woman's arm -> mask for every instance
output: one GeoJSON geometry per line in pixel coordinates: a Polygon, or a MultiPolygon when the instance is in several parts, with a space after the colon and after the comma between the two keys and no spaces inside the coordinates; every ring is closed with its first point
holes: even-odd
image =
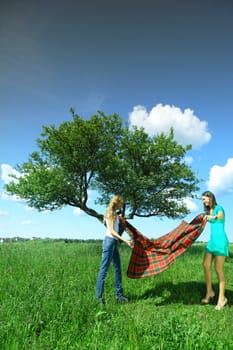
{"type": "Polygon", "coordinates": [[[111,235],[117,238],[128,245],[132,248],[133,246],[133,242],[130,240],[126,240],[121,236],[114,230],[114,221],[113,216],[112,218],[111,216],[107,218],[108,222],[108,227],[111,235]]]}
{"type": "Polygon", "coordinates": [[[212,220],[223,219],[224,217],[223,211],[219,210],[216,215],[205,215],[204,219],[209,220],[207,221],[212,220]]]}

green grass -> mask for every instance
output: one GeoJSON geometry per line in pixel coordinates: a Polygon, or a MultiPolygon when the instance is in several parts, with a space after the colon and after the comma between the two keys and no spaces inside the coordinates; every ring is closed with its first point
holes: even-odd
{"type": "MultiPolygon", "coordinates": [[[[28,241],[15,243],[4,243],[0,245],[0,271],[1,275],[0,286],[0,350],[64,350],[68,349],[95,350],[171,350],[175,349],[190,350],[198,349],[209,350],[233,349],[233,339],[232,332],[233,316],[231,304],[233,299],[233,264],[232,257],[228,258],[225,267],[229,305],[220,311],[214,310],[214,305],[201,306],[199,301],[205,293],[205,287],[202,263],[204,248],[203,244],[195,244],[184,254],[180,257],[170,269],[157,276],[134,280],[127,278],[126,272],[130,256],[130,249],[124,245],[120,246],[123,270],[123,283],[125,294],[131,300],[128,304],[120,305],[115,302],[112,266],[106,281],[105,291],[106,305],[102,306],[96,304],[94,297],[96,280],[101,258],[101,243],[70,243],[51,241],[28,241]]],[[[217,294],[218,289],[216,276],[213,270],[214,287],[217,294]]],[[[232,256],[233,245],[230,246],[232,256]]]]}

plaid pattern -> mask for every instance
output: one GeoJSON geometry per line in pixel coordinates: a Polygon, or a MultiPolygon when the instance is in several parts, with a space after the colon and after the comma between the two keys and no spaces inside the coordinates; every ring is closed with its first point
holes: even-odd
{"type": "Polygon", "coordinates": [[[199,237],[203,230],[206,223],[203,219],[203,214],[199,214],[189,223],[183,221],[173,230],[169,233],[162,236],[156,239],[151,240],[142,234],[126,220],[122,220],[125,226],[125,229],[134,241],[134,247],[131,256],[127,272],[127,276],[130,278],[140,278],[152,276],[161,273],[170,267],[180,255],[184,253],[187,248],[199,237]]]}

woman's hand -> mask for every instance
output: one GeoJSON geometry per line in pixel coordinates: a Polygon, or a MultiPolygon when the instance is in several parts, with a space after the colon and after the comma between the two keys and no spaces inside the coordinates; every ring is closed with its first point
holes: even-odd
{"type": "Polygon", "coordinates": [[[216,214],[215,216],[213,215],[205,215],[203,219],[207,221],[212,220],[216,220],[217,218],[216,214]]]}
{"type": "Polygon", "coordinates": [[[135,247],[134,246],[134,242],[131,240],[126,240],[125,243],[131,248],[135,247]]]}

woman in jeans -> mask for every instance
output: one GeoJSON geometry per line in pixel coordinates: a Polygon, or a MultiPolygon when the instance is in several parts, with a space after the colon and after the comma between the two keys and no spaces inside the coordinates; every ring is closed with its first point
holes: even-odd
{"type": "Polygon", "coordinates": [[[104,299],[103,297],[104,291],[104,287],[105,279],[111,263],[112,261],[114,268],[114,281],[116,293],[116,297],[119,302],[127,302],[128,300],[123,294],[122,282],[122,278],[121,263],[120,256],[118,248],[118,241],[120,240],[126,243],[129,247],[133,248],[133,242],[129,240],[125,240],[119,233],[119,220],[117,216],[117,210],[121,209],[123,205],[123,199],[120,195],[115,195],[110,201],[105,214],[104,219],[106,226],[106,232],[105,237],[103,242],[102,259],[100,268],[97,279],[96,286],[96,298],[99,303],[104,303],[104,299]]]}

